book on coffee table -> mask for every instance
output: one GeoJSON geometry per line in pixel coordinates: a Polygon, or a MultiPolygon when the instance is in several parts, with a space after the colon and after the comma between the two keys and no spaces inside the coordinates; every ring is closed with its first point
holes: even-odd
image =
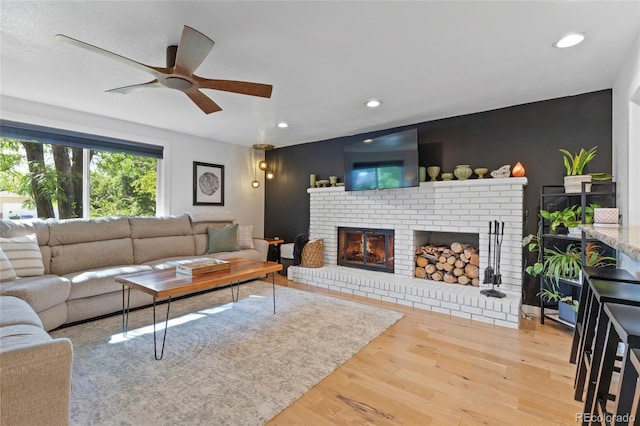
{"type": "Polygon", "coordinates": [[[191,275],[198,275],[212,272],[221,270],[230,269],[230,263],[226,261],[218,259],[211,259],[209,260],[201,260],[187,263],[180,265],[176,266],[176,272],[180,274],[191,275]]]}

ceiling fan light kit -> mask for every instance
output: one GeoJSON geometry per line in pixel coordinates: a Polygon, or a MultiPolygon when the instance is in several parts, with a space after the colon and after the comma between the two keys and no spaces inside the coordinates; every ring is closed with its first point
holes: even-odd
{"type": "Polygon", "coordinates": [[[210,79],[197,76],[194,73],[210,52],[214,45],[214,41],[198,31],[185,25],[178,46],[168,46],[167,51],[167,67],[156,67],[144,64],[95,46],[62,34],[55,35],[54,39],[68,43],[119,61],[151,74],[155,79],[151,81],[112,89],[106,92],[123,94],[145,88],[156,87],[164,87],[184,92],[206,115],[223,109],[216,103],[199,89],[210,89],[266,98],[270,98],[272,93],[273,85],[239,81],[210,79]]]}

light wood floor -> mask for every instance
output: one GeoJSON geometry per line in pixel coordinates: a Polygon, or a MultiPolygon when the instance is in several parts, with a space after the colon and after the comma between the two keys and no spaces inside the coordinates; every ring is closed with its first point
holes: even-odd
{"type": "Polygon", "coordinates": [[[277,284],[403,312],[404,317],[267,424],[272,425],[527,425],[576,424],[576,413],[582,412],[582,404],[573,400],[573,379],[575,366],[568,362],[572,334],[567,328],[548,321],[542,326],[537,318],[530,320],[523,319],[519,331],[393,304],[325,290],[287,280],[278,275],[277,284]]]}

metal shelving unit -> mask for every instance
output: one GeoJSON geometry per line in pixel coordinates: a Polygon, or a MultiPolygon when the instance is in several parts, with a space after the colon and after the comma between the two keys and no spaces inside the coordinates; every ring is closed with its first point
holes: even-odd
{"type": "MultiPolygon", "coordinates": [[[[576,205],[580,205],[582,209],[582,223],[585,223],[585,209],[588,205],[596,203],[605,207],[616,207],[616,182],[601,183],[592,181],[591,191],[587,193],[584,182],[580,193],[564,193],[564,185],[542,185],[540,193],[540,208],[552,212],[576,205]]],[[[585,264],[584,249],[588,241],[599,241],[588,237],[583,231],[578,235],[557,234],[551,233],[549,221],[540,217],[539,223],[540,247],[556,247],[563,250],[571,244],[580,244],[582,248],[582,264],[585,264]]],[[[540,294],[540,303],[541,311],[540,320],[543,325],[546,318],[573,327],[571,322],[560,318],[556,309],[551,312],[545,312],[546,308],[557,307],[557,303],[546,302],[540,294]]],[[[560,279],[560,283],[570,289],[572,299],[579,300],[582,282],[560,279]]],[[[539,278],[539,286],[540,292],[552,285],[542,273],[539,278]]]]}

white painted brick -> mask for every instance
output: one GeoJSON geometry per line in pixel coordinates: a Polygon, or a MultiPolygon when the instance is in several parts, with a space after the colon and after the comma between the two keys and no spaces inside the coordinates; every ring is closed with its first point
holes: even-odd
{"type": "Polygon", "coordinates": [[[488,318],[492,318],[497,319],[506,320],[506,314],[505,314],[501,312],[497,312],[490,310],[484,310],[483,312],[483,316],[488,318]]]}
{"type": "Polygon", "coordinates": [[[451,311],[449,309],[445,309],[440,307],[433,306],[435,307],[432,307],[432,311],[435,312],[444,314],[449,315],[451,314],[451,311]]]}
{"type": "Polygon", "coordinates": [[[440,301],[436,299],[423,298],[422,301],[423,302],[418,302],[422,305],[430,306],[429,307],[430,310],[433,307],[439,307],[441,302],[442,301],[440,301]]]}
{"type": "Polygon", "coordinates": [[[472,320],[478,321],[486,323],[494,324],[495,319],[483,316],[484,315],[472,315],[472,320]]]}
{"type": "Polygon", "coordinates": [[[456,303],[448,302],[443,301],[442,303],[441,301],[441,307],[444,308],[448,309],[452,311],[456,311],[460,310],[461,306],[460,305],[456,303]]]}
{"type": "Polygon", "coordinates": [[[503,321],[503,320],[496,319],[494,323],[497,325],[509,328],[517,329],[520,327],[519,326],[518,322],[503,321]]]}
{"type": "Polygon", "coordinates": [[[402,305],[412,307],[414,306],[414,303],[410,301],[398,299],[396,303],[402,305]]]}
{"type": "Polygon", "coordinates": [[[414,307],[417,308],[425,310],[430,311],[432,310],[433,306],[416,302],[414,302],[414,307]]]}
{"type": "Polygon", "coordinates": [[[506,320],[512,322],[518,323],[519,321],[520,316],[518,315],[507,314],[506,316],[506,320]]]}
{"type": "Polygon", "coordinates": [[[453,316],[463,318],[470,319],[472,318],[471,314],[461,311],[456,311],[452,310],[450,314],[453,316]]]}
{"type": "Polygon", "coordinates": [[[482,315],[483,311],[482,309],[477,307],[471,306],[461,306],[461,311],[466,312],[472,314],[478,315],[482,315]]]}

